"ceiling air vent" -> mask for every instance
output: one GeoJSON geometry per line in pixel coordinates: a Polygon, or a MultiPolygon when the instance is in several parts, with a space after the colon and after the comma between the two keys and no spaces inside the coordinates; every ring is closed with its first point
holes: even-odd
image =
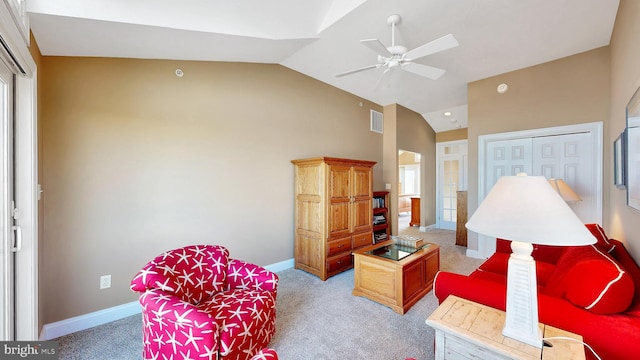
{"type": "Polygon", "coordinates": [[[382,134],[383,132],[383,114],[379,112],[374,110],[370,110],[370,128],[372,132],[376,132],[382,134]]]}

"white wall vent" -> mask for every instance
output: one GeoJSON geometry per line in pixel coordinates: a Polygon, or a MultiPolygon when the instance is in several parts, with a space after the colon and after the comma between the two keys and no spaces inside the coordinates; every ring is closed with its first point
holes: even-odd
{"type": "Polygon", "coordinates": [[[376,132],[382,134],[383,132],[383,114],[379,112],[374,110],[370,110],[370,128],[372,132],[376,132]]]}

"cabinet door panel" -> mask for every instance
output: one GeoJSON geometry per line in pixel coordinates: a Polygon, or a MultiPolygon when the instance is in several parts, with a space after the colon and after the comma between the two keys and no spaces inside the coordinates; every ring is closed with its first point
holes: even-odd
{"type": "Polygon", "coordinates": [[[350,192],[351,182],[351,166],[330,165],[329,175],[330,181],[328,185],[329,202],[328,237],[332,238],[347,236],[351,231],[350,209],[351,203],[351,196],[350,192]]]}
{"type": "Polygon", "coordinates": [[[372,227],[373,219],[372,202],[370,198],[367,198],[356,201],[353,205],[353,221],[354,227],[353,231],[356,232],[371,231],[372,227]]]}
{"type": "Polygon", "coordinates": [[[354,174],[353,185],[353,195],[357,197],[372,197],[372,182],[371,184],[372,169],[367,167],[353,167],[354,174]]]}
{"type": "Polygon", "coordinates": [[[331,201],[350,201],[351,189],[351,168],[347,166],[332,165],[331,164],[329,174],[330,172],[329,195],[331,201]]]}
{"type": "Polygon", "coordinates": [[[426,279],[426,287],[431,287],[435,278],[436,274],[439,270],[440,266],[439,261],[439,248],[425,259],[426,279]]]}
{"type": "Polygon", "coordinates": [[[329,208],[329,217],[328,221],[329,231],[329,238],[342,237],[349,234],[350,230],[349,212],[350,203],[332,203],[329,208]]]}
{"type": "Polygon", "coordinates": [[[404,290],[403,299],[405,302],[410,299],[417,294],[424,288],[425,280],[425,263],[422,261],[418,261],[413,264],[407,266],[403,268],[403,283],[404,281],[403,288],[404,290]]]}
{"type": "Polygon", "coordinates": [[[370,231],[372,230],[373,212],[372,207],[373,205],[371,200],[373,195],[372,188],[372,169],[368,167],[353,167],[353,194],[354,198],[353,215],[353,232],[370,231]]]}

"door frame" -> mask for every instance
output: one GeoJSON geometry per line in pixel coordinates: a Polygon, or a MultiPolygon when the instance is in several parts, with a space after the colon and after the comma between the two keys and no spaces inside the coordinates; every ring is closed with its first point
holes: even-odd
{"type": "MultiPolygon", "coordinates": [[[[509,140],[524,138],[560,135],[575,133],[589,133],[591,136],[591,145],[594,152],[594,163],[593,179],[595,186],[595,191],[594,196],[596,200],[596,217],[602,225],[603,170],[603,121],[585,123],[518,131],[484,135],[478,136],[478,204],[480,204],[487,194],[485,192],[487,144],[492,141],[509,140]]],[[[496,246],[495,241],[491,241],[493,238],[483,235],[477,233],[477,250],[467,249],[466,256],[477,258],[481,259],[490,257],[495,251],[496,246]]]]}
{"type": "Polygon", "coordinates": [[[0,214],[1,214],[0,225],[1,233],[0,258],[1,269],[0,294],[0,340],[10,340],[14,338],[15,322],[15,256],[13,251],[14,241],[14,230],[13,209],[15,205],[15,164],[14,147],[15,141],[14,137],[15,115],[14,105],[15,77],[12,71],[4,63],[0,63],[0,75],[2,79],[0,94],[0,123],[2,127],[0,131],[2,148],[0,152],[2,156],[0,174],[2,186],[0,190],[2,194],[0,214]]]}
{"type": "Polygon", "coordinates": [[[16,167],[15,171],[16,181],[15,186],[17,206],[19,210],[19,216],[16,221],[16,225],[20,227],[22,232],[22,250],[16,253],[16,327],[15,338],[22,341],[38,339],[38,218],[38,203],[40,196],[40,191],[38,181],[38,146],[37,115],[37,71],[34,67],[31,78],[16,76],[15,129],[15,147],[16,167]]]}
{"type": "Polygon", "coordinates": [[[463,158],[463,178],[461,184],[460,182],[459,190],[467,190],[468,186],[468,139],[458,140],[436,143],[436,157],[437,161],[436,168],[436,228],[441,228],[442,216],[442,183],[441,162],[444,147],[452,145],[467,145],[467,154],[461,155],[463,158]]]}
{"type": "Polygon", "coordinates": [[[13,340],[38,340],[38,332],[38,203],[39,195],[38,178],[37,81],[36,64],[29,50],[28,18],[26,14],[26,7],[16,8],[17,2],[0,2],[0,31],[7,46],[11,52],[11,70],[15,73],[14,108],[14,152],[15,166],[14,173],[15,181],[14,188],[18,217],[15,223],[22,229],[22,250],[16,253],[15,286],[15,297],[16,301],[15,314],[16,327],[13,340]]]}

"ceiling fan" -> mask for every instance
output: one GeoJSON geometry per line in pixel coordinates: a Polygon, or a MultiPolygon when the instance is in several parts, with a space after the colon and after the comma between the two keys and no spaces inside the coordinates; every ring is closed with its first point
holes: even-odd
{"type": "Polygon", "coordinates": [[[361,40],[361,43],[378,53],[378,63],[335,75],[340,77],[371,69],[384,68],[383,76],[389,74],[396,69],[401,69],[430,79],[435,80],[442,76],[446,70],[412,62],[415,60],[441,51],[455,47],[459,45],[455,37],[451,34],[446,35],[416,48],[408,51],[406,47],[395,44],[395,28],[401,19],[400,15],[395,14],[388,17],[387,22],[392,28],[392,43],[390,47],[386,47],[377,39],[369,39],[361,40]]]}

